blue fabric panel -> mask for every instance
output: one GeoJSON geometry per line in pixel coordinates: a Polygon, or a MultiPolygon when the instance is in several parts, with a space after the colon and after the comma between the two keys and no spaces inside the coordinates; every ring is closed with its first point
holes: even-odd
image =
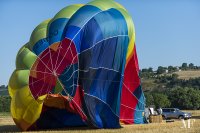
{"type": "Polygon", "coordinates": [[[63,128],[67,126],[84,126],[87,124],[84,122],[83,121],[79,115],[72,113],[68,112],[66,109],[62,109],[52,108],[48,107],[48,110],[41,114],[40,118],[36,121],[36,124],[39,129],[48,129],[63,128]]]}
{"type": "MultiPolygon", "coordinates": [[[[134,89],[136,90],[132,93],[138,98],[136,99],[140,99],[140,96],[141,98],[143,91],[142,93],[142,89],[140,85],[136,88],[138,89],[134,89]]],[[[143,100],[143,102],[144,102],[144,101],[143,100]]]]}
{"type": "Polygon", "coordinates": [[[66,30],[65,37],[66,37],[70,39],[75,43],[76,47],[78,53],[80,53],[80,45],[81,45],[80,43],[82,36],[83,29],[84,27],[91,18],[92,20],[92,16],[101,11],[99,8],[89,5],[86,5],[82,7],[70,18],[70,19],[66,27],[67,31],[66,30]]]}
{"type": "MultiPolygon", "coordinates": [[[[86,50],[82,53],[81,52],[79,57],[80,63],[80,69],[87,70],[89,66],[90,67],[102,67],[111,68],[117,70],[122,70],[125,63],[127,49],[129,40],[128,36],[122,36],[109,38],[105,40],[100,41],[100,42],[95,44],[90,41],[94,41],[96,42],[100,40],[101,36],[100,34],[99,37],[98,36],[97,40],[91,40],[84,37],[83,38],[82,40],[86,40],[88,41],[83,41],[83,45],[82,43],[81,48],[82,50],[86,50]],[[89,49],[85,49],[89,47],[89,49]]],[[[76,47],[78,47],[80,46],[76,44],[78,43],[75,43],[76,47]]]]}
{"type": "Polygon", "coordinates": [[[100,100],[91,96],[87,95],[85,95],[85,103],[87,107],[87,109],[90,119],[94,125],[95,127],[102,128],[120,128],[119,119],[119,117],[114,114],[109,106],[100,100]]]}
{"type": "Polygon", "coordinates": [[[144,97],[141,86],[139,86],[134,92],[133,94],[136,96],[139,101],[138,102],[136,106],[136,109],[134,113],[134,123],[139,124],[143,124],[144,122],[144,116],[142,116],[142,114],[145,108],[144,101],[144,97]]]}
{"type": "MultiPolygon", "coordinates": [[[[65,36],[70,39],[75,43],[78,53],[80,53],[85,50],[96,44],[98,42],[104,39],[112,38],[119,35],[128,35],[128,30],[126,24],[126,22],[124,18],[120,12],[114,9],[111,9],[106,11],[102,11],[94,15],[94,17],[89,18],[88,21],[81,25],[74,24],[76,19],[77,19],[78,22],[78,18],[75,17],[77,14],[82,15],[78,13],[86,10],[85,7],[83,7],[70,19],[69,24],[67,27],[66,35],[65,36]],[[74,22],[71,21],[74,19],[74,22]]],[[[82,21],[85,19],[81,19],[82,21]]],[[[88,17],[87,14],[86,17],[88,17]]]]}
{"type": "Polygon", "coordinates": [[[85,26],[83,29],[83,31],[81,41],[81,52],[89,48],[90,48],[98,42],[98,41],[103,40],[103,37],[102,32],[100,28],[98,23],[97,23],[95,19],[92,18],[85,26]]]}
{"type": "MultiPolygon", "coordinates": [[[[106,103],[104,103],[111,112],[109,112],[113,114],[119,116],[119,107],[121,92],[122,74],[124,70],[125,61],[126,57],[126,53],[128,45],[128,40],[129,40],[127,36],[123,36],[119,37],[114,37],[104,40],[103,40],[96,45],[86,51],[82,53],[80,53],[79,58],[80,69],[81,69],[79,77],[82,85],[84,89],[84,92],[94,96],[100,100],[106,103]]],[[[97,110],[95,113],[96,113],[97,117],[90,118],[97,122],[98,123],[105,123],[104,118],[104,114],[103,114],[97,110]]],[[[87,108],[88,113],[86,114],[90,115],[90,114],[92,110],[91,110],[87,108]]],[[[97,106],[98,103],[93,103],[93,106],[97,106]]],[[[103,126],[101,124],[99,125],[97,124],[98,128],[99,127],[103,126]]],[[[105,107],[100,107],[103,108],[105,107]]]]}
{"type": "Polygon", "coordinates": [[[80,72],[80,74],[79,78],[83,81],[82,85],[84,89],[84,92],[95,96],[97,97],[108,104],[117,115],[119,115],[117,111],[116,111],[118,108],[117,103],[121,101],[118,100],[120,100],[118,96],[119,92],[121,94],[120,82],[121,80],[121,74],[117,72],[103,69],[98,68],[100,69],[89,69],[89,71],[87,72],[80,72]]]}
{"type": "MultiPolygon", "coordinates": [[[[65,33],[65,36],[66,38],[71,39],[71,40],[74,39],[74,37],[78,35],[78,32],[80,31],[80,28],[76,26],[70,26],[67,29],[66,33],[65,33]],[[77,35],[76,34],[77,34],[77,35]]],[[[79,36],[80,36],[80,35],[79,36]]]]}
{"type": "Polygon", "coordinates": [[[37,55],[38,55],[42,52],[47,48],[49,47],[49,44],[46,38],[39,40],[33,47],[33,52],[37,55]]]}
{"type": "Polygon", "coordinates": [[[143,111],[141,111],[141,107],[140,109],[137,105],[136,108],[136,109],[134,113],[134,123],[137,124],[143,124],[144,122],[144,116],[142,115],[143,111]],[[137,112],[137,110],[138,110],[138,111],[137,112]]]}
{"type": "Polygon", "coordinates": [[[81,28],[74,26],[69,26],[66,32],[65,37],[72,40],[74,43],[76,47],[77,52],[80,53],[80,47],[81,41],[80,43],[82,35],[82,30],[79,29],[81,28]]]}
{"type": "Polygon", "coordinates": [[[66,68],[62,73],[63,74],[59,75],[59,79],[62,84],[65,88],[65,90],[64,92],[63,90],[62,93],[63,95],[67,95],[66,94],[65,91],[66,91],[68,93],[72,96],[74,96],[75,95],[77,82],[78,73],[77,68],[78,70],[78,65],[77,63],[72,65],[71,65],[66,68]]]}
{"type": "MultiPolygon", "coordinates": [[[[96,68],[100,67],[104,67],[112,69],[113,67],[113,60],[115,55],[116,49],[118,39],[116,36],[115,38],[109,39],[105,41],[101,42],[99,42],[101,43],[97,45],[91,50],[92,52],[92,58],[90,63],[90,67],[94,67],[96,68]]],[[[121,54],[120,52],[119,54],[121,54]]],[[[116,71],[118,71],[117,69],[116,71]]]]}
{"type": "Polygon", "coordinates": [[[112,64],[114,70],[118,70],[119,71],[124,72],[124,68],[126,63],[126,56],[128,48],[129,41],[129,37],[127,36],[118,36],[117,39],[117,45],[115,51],[115,53],[112,64]]]}
{"type": "Polygon", "coordinates": [[[128,45],[128,41],[127,37],[113,37],[101,42],[90,50],[88,52],[92,51],[91,52],[91,54],[92,58],[89,65],[91,67],[96,67],[94,68],[100,67],[104,67],[116,70],[117,71],[121,71],[119,72],[123,73],[122,68],[125,64],[126,57],[126,53],[128,45]]]}
{"type": "Polygon", "coordinates": [[[70,19],[68,23],[68,26],[74,26],[78,27],[83,28],[83,27],[93,16],[99,12],[101,12],[101,10],[97,7],[90,5],[86,5],[82,7],[77,11],[76,12],[70,19]]]}
{"type": "Polygon", "coordinates": [[[55,20],[49,25],[48,34],[49,45],[54,44],[52,43],[58,42],[64,39],[62,38],[64,37],[63,35],[64,29],[69,19],[65,18],[59,18],[55,20]]]}
{"type": "Polygon", "coordinates": [[[106,38],[119,35],[128,35],[128,30],[125,18],[123,16],[118,10],[114,9],[110,9],[105,11],[104,11],[95,16],[94,19],[96,20],[100,27],[102,32],[103,32],[104,38],[106,38]]]}
{"type": "MultiPolygon", "coordinates": [[[[116,47],[116,51],[115,56],[113,60],[113,69],[117,70],[123,74],[124,74],[124,72],[126,61],[126,56],[128,48],[129,41],[129,37],[127,36],[118,36],[118,43],[116,47]]],[[[120,82],[119,89],[120,87],[120,93],[118,93],[118,99],[121,99],[121,94],[123,83],[123,76],[120,82]]],[[[121,101],[119,101],[116,106],[116,107],[120,107],[120,105],[121,101]]],[[[118,108],[118,111],[116,108],[116,112],[120,113],[120,108],[118,108]]]]}

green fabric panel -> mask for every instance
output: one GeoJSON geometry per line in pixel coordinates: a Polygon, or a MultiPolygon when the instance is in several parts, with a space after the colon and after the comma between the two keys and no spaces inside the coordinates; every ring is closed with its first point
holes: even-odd
{"type": "Polygon", "coordinates": [[[122,6],[118,4],[113,0],[96,0],[91,2],[90,2],[86,5],[92,5],[97,7],[101,9],[102,10],[107,10],[111,8],[124,8],[122,6]]]}
{"type": "MultiPolygon", "coordinates": [[[[63,18],[70,19],[73,14],[81,7],[84,5],[78,4],[75,5],[71,5],[64,8],[57,13],[54,17],[55,18],[52,18],[48,25],[48,30],[49,28],[49,27],[53,21],[57,20],[55,19],[63,18]]],[[[49,30],[46,32],[49,33],[49,30]]]]}
{"type": "Polygon", "coordinates": [[[16,58],[16,68],[17,70],[26,69],[30,69],[34,63],[37,58],[37,57],[34,53],[24,46],[24,47],[21,48],[16,58]]]}
{"type": "Polygon", "coordinates": [[[30,71],[28,70],[15,70],[12,75],[9,82],[9,86],[12,90],[16,90],[21,88],[27,85],[28,85],[29,81],[29,75],[30,71]]]}
{"type": "Polygon", "coordinates": [[[68,6],[59,11],[54,17],[51,21],[54,21],[55,19],[62,18],[69,18],[81,7],[83,6],[81,4],[78,4],[74,5],[68,6]]]}
{"type": "Polygon", "coordinates": [[[32,49],[35,44],[36,43],[41,39],[46,38],[47,34],[47,28],[50,21],[50,19],[45,21],[44,21],[37,26],[34,30],[31,35],[29,46],[30,50],[32,50],[32,49]]]}
{"type": "Polygon", "coordinates": [[[54,93],[56,93],[56,94],[61,92],[63,89],[61,84],[57,79],[56,85],[54,89],[54,93]]]}

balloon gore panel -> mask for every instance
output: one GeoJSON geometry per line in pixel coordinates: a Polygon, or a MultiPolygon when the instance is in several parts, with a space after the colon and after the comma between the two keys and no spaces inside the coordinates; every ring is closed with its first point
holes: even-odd
{"type": "Polygon", "coordinates": [[[85,5],[74,5],[66,7],[56,14],[54,18],[43,22],[35,28],[28,43],[22,47],[18,53],[16,61],[16,68],[11,77],[9,83],[9,91],[11,98],[11,114],[17,126],[22,130],[32,130],[61,128],[75,126],[90,126],[98,128],[121,128],[121,123],[128,124],[140,124],[144,123],[144,115],[145,100],[140,83],[138,62],[135,44],[135,33],[133,23],[131,18],[123,7],[114,1],[108,0],[96,0],[85,5]]]}

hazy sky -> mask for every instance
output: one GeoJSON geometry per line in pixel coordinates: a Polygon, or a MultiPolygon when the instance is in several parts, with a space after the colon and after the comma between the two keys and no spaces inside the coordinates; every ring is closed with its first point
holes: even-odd
{"type": "MultiPolygon", "coordinates": [[[[114,0],[121,4],[128,10],[132,17],[135,25],[136,33],[136,42],[139,61],[140,68],[151,67],[156,68],[159,66],[180,65],[184,62],[190,63],[191,62],[196,65],[200,65],[200,0],[114,0]]],[[[34,0],[30,1],[24,0],[0,0],[0,50],[0,85],[3,84],[7,85],[10,77],[15,68],[15,57],[20,47],[29,41],[30,36],[34,28],[41,22],[49,18],[51,18],[60,10],[66,6],[72,4],[89,2],[91,0],[34,0]]]]}

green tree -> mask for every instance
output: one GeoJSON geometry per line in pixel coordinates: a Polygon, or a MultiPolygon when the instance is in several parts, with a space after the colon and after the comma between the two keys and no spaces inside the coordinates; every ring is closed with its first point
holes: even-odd
{"type": "Polygon", "coordinates": [[[159,66],[157,70],[157,74],[162,74],[166,72],[166,68],[161,66],[159,66]]]}
{"type": "Polygon", "coordinates": [[[154,105],[154,100],[152,94],[149,92],[144,92],[144,93],[146,100],[146,105],[147,107],[151,105],[154,105]]]}
{"type": "Polygon", "coordinates": [[[141,78],[145,78],[148,79],[153,77],[154,75],[153,70],[154,69],[150,67],[148,68],[149,69],[145,68],[140,71],[140,76],[141,78]]]}
{"type": "Polygon", "coordinates": [[[182,63],[181,69],[183,70],[187,70],[188,66],[187,63],[182,63]]]}
{"type": "Polygon", "coordinates": [[[193,63],[190,63],[189,65],[189,69],[194,69],[195,68],[193,63]]]}
{"type": "Polygon", "coordinates": [[[151,67],[149,67],[148,70],[149,73],[153,73],[153,68],[151,67]]]}
{"type": "Polygon", "coordinates": [[[160,93],[154,93],[152,94],[154,101],[154,106],[155,104],[156,108],[163,107],[170,107],[171,103],[167,96],[167,95],[160,93]]]}
{"type": "Polygon", "coordinates": [[[169,66],[168,67],[168,71],[169,73],[176,72],[177,71],[177,67],[169,66]]]}
{"type": "Polygon", "coordinates": [[[199,109],[200,107],[200,90],[196,90],[193,88],[184,87],[186,88],[178,87],[177,87],[172,89],[167,93],[167,94],[171,102],[172,107],[176,107],[182,109],[199,109]]]}
{"type": "Polygon", "coordinates": [[[148,72],[148,69],[144,68],[145,69],[142,69],[143,74],[144,72],[148,72]]]}

